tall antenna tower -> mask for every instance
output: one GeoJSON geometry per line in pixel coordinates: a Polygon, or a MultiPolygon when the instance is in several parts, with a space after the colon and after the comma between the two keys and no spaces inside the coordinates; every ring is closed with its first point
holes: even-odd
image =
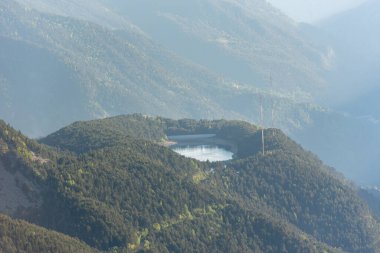
{"type": "Polygon", "coordinates": [[[261,135],[262,149],[262,153],[264,157],[265,154],[265,144],[264,127],[264,123],[263,106],[263,98],[261,93],[260,96],[260,119],[261,135]]]}
{"type": "MultiPolygon", "coordinates": [[[[272,134],[274,137],[275,133],[274,127],[275,123],[275,101],[273,96],[274,94],[271,94],[271,122],[272,134]]],[[[269,75],[270,87],[270,91],[273,93],[274,88],[273,87],[273,81],[272,74],[271,71],[269,75]]]]}

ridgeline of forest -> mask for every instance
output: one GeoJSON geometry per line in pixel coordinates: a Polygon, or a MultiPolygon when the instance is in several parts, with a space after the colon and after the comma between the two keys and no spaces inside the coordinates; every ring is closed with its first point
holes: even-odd
{"type": "Polygon", "coordinates": [[[0,252],[9,253],[39,252],[73,253],[72,252],[89,253],[100,252],[71,237],[33,225],[27,222],[19,220],[14,220],[7,216],[0,213],[0,252]]]}
{"type": "MultiPolygon", "coordinates": [[[[312,154],[304,150],[280,131],[275,129],[265,129],[266,145],[266,154],[261,154],[261,133],[257,127],[241,121],[174,120],[149,117],[136,114],[86,122],[77,122],[37,141],[29,139],[3,122],[0,123],[0,161],[6,170],[14,175],[22,174],[28,182],[19,184],[28,199],[39,199],[37,206],[22,209],[10,215],[79,239],[94,249],[112,252],[300,252],[378,252],[378,223],[367,206],[358,195],[355,188],[331,169],[325,166],[312,154]],[[161,145],[168,134],[212,133],[235,144],[238,150],[233,160],[225,162],[201,162],[181,156],[161,145]]],[[[30,244],[30,237],[21,235],[29,231],[26,223],[19,222],[20,231],[18,239],[30,244]]],[[[47,240],[41,242],[41,253],[58,235],[45,232],[47,240]]],[[[66,244],[56,245],[64,253],[66,244]]],[[[73,247],[82,247],[81,243],[73,241],[73,247]]],[[[4,231],[12,231],[11,226],[5,225],[4,231]]],[[[20,252],[34,252],[26,250],[20,252]]]]}

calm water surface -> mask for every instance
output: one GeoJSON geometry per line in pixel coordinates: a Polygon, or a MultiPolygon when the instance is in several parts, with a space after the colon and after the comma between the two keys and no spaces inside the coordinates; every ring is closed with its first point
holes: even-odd
{"type": "Polygon", "coordinates": [[[218,161],[224,161],[232,159],[233,155],[233,153],[229,151],[217,146],[205,145],[200,145],[198,146],[193,146],[179,147],[173,148],[174,151],[184,156],[196,159],[200,161],[207,161],[207,160],[211,162],[218,161]]]}
{"type": "Polygon", "coordinates": [[[174,151],[184,156],[196,159],[200,161],[210,161],[210,162],[231,160],[233,157],[233,152],[229,151],[224,147],[213,144],[209,144],[211,139],[215,135],[183,135],[181,136],[174,136],[168,137],[172,140],[177,142],[177,144],[173,145],[172,148],[174,151]]]}

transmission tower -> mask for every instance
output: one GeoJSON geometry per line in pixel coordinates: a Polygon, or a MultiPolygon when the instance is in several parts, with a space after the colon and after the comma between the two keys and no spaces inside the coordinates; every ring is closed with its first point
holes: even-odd
{"type": "MultiPolygon", "coordinates": [[[[275,104],[274,95],[275,94],[271,94],[271,122],[272,134],[274,137],[275,133],[274,127],[275,125],[275,104]]],[[[273,93],[274,88],[273,85],[273,80],[271,71],[269,75],[270,91],[273,93]]]]}
{"type": "Polygon", "coordinates": [[[260,96],[260,120],[261,134],[262,150],[263,157],[265,154],[265,144],[264,127],[264,121],[263,104],[263,97],[261,93],[260,96]]]}

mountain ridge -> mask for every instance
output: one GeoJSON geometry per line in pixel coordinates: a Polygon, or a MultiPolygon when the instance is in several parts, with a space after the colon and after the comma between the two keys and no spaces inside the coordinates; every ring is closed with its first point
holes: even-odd
{"type": "Polygon", "coordinates": [[[180,55],[193,61],[204,65],[216,72],[245,83],[269,87],[269,74],[273,76],[273,86],[286,93],[293,91],[299,92],[301,96],[319,89],[323,86],[322,78],[318,77],[318,63],[325,50],[317,47],[302,37],[301,32],[295,23],[265,1],[242,1],[238,2],[226,1],[214,1],[186,3],[182,1],[175,4],[162,2],[138,1],[123,3],[112,1],[105,1],[114,6],[114,10],[129,17],[131,21],[141,26],[146,33],[151,35],[154,39],[180,55]],[[170,35],[176,38],[177,44],[156,32],[158,25],[165,25],[170,35]],[[209,60],[200,51],[201,46],[207,49],[209,60]],[[306,87],[301,83],[311,83],[317,87],[306,87]],[[303,62],[302,66],[293,60],[296,54],[299,62],[303,62]],[[306,53],[301,56],[299,52],[300,48],[305,49],[306,53]],[[150,6],[148,10],[142,11],[143,6],[150,6]],[[296,51],[290,41],[298,45],[296,51]],[[292,76],[300,79],[290,81],[292,76]],[[221,66],[219,62],[223,62],[225,67],[221,66]],[[273,54],[279,57],[274,59],[273,54]],[[213,62],[209,59],[218,59],[213,62]],[[137,16],[136,13],[143,13],[137,16]],[[293,58],[288,57],[293,54],[293,58]],[[288,73],[298,73],[293,75],[288,73]]]}
{"type": "Polygon", "coordinates": [[[68,237],[68,236],[33,225],[21,220],[15,220],[0,213],[0,227],[1,231],[0,240],[0,251],[10,253],[20,252],[24,253],[41,252],[48,252],[67,253],[75,251],[75,252],[88,253],[95,253],[100,251],[93,249],[76,239],[68,237]]]}
{"type": "Polygon", "coordinates": [[[369,213],[368,208],[359,198],[352,187],[338,178],[313,157],[279,131],[266,130],[267,144],[267,155],[263,157],[260,151],[259,132],[256,127],[242,121],[174,120],[136,115],[128,115],[94,122],[78,122],[69,127],[70,131],[62,129],[49,139],[54,148],[40,144],[23,136],[2,123],[0,131],[1,138],[7,145],[7,151],[0,156],[8,171],[19,171],[43,185],[43,203],[40,208],[41,216],[35,217],[31,211],[25,218],[36,223],[81,239],[93,247],[104,250],[110,249],[134,251],[171,252],[183,251],[192,252],[224,251],[235,252],[324,252],[344,252],[331,246],[339,247],[348,252],[375,252],[377,235],[371,224],[376,222],[369,213]],[[162,138],[162,131],[194,133],[206,130],[217,133],[220,138],[237,141],[242,157],[226,163],[204,163],[183,157],[164,147],[158,145],[162,138]],[[314,216],[317,222],[309,223],[306,214],[312,214],[311,202],[318,208],[330,205],[331,209],[324,209],[322,216],[314,216]],[[287,204],[280,208],[277,198],[287,201],[295,208],[306,198],[311,198],[310,202],[292,210],[287,204]],[[320,187],[327,189],[318,201],[308,194],[312,189],[317,192],[320,187]],[[331,226],[329,231],[324,228],[334,219],[343,223],[335,228],[346,231],[340,234],[331,226]],[[290,182],[303,182],[298,189],[288,188],[290,182]],[[255,183],[245,188],[249,193],[240,190],[247,180],[255,183]],[[277,185],[271,182],[279,175],[283,175],[277,185]],[[94,139],[90,142],[81,140],[84,135],[94,139]],[[308,184],[301,176],[310,177],[313,170],[313,175],[308,184]],[[76,149],[76,143],[82,143],[88,147],[76,149]],[[150,130],[150,134],[141,139],[141,133],[150,130]],[[191,248],[186,238],[192,238],[191,248]],[[33,162],[34,155],[42,158],[33,162]],[[209,236],[203,236],[203,231],[208,231],[209,236]],[[335,190],[339,188],[343,189],[340,193],[335,190]],[[349,226],[355,222],[354,229],[349,226]],[[66,143],[72,143],[71,149],[66,143]],[[357,233],[359,227],[363,233],[357,233]],[[367,243],[356,243],[362,240],[367,243]]]}
{"type": "MultiPolygon", "coordinates": [[[[39,12],[33,9],[24,7],[11,0],[1,1],[0,43],[2,52],[0,56],[0,116],[28,135],[34,137],[41,137],[74,121],[85,120],[138,112],[149,115],[157,115],[177,119],[181,118],[238,119],[262,124],[263,126],[280,128],[306,147],[314,151],[327,163],[339,169],[358,183],[365,185],[375,183],[373,174],[378,155],[375,148],[380,141],[376,139],[378,128],[374,121],[344,114],[305,102],[311,98],[295,88],[284,94],[275,89],[276,85],[259,88],[264,82],[254,82],[242,83],[216,73],[202,65],[192,62],[190,58],[182,58],[149,38],[149,33],[143,34],[127,26],[126,30],[115,30],[88,20],[80,13],[74,18],[39,12]],[[357,138],[357,129],[374,137],[357,138]],[[23,60],[26,52],[33,57],[27,61],[23,60]],[[359,148],[368,144],[370,152],[359,148]],[[260,116],[261,103],[263,107],[263,123],[260,116]],[[347,157],[345,152],[350,152],[356,155],[347,157]],[[329,136],[323,139],[314,136],[329,136]],[[67,105],[66,100],[70,99],[71,103],[67,105]]],[[[226,2],[215,1],[203,3],[219,15],[232,15],[227,23],[232,22],[228,31],[232,34],[236,24],[244,21],[247,29],[252,31],[259,41],[261,32],[265,33],[266,29],[257,31],[249,15],[242,21],[240,15],[234,14],[225,9],[226,2]]],[[[199,18],[211,18],[190,4],[194,15],[199,18]]],[[[264,44],[282,49],[286,47],[274,40],[264,44]]],[[[281,38],[287,35],[270,26],[270,35],[276,35],[278,31],[281,38]]],[[[292,24],[295,33],[302,37],[297,31],[306,30],[299,25],[292,24]]],[[[202,48],[202,57],[211,58],[205,52],[209,52],[208,47],[202,48]]],[[[235,66],[234,61],[216,60],[219,64],[230,63],[235,66]]],[[[324,43],[317,43],[316,48],[323,48],[324,43]]],[[[223,30],[216,19],[213,24],[223,30]]],[[[99,17],[108,13],[101,9],[99,17]]],[[[246,35],[240,31],[239,35],[246,39],[246,35]]],[[[259,11],[253,5],[251,12],[259,11]]],[[[237,6],[237,13],[241,13],[241,7],[237,6]]],[[[273,81],[282,79],[272,76],[273,81]]],[[[106,3],[96,2],[106,7],[106,3]]],[[[181,7],[184,2],[177,2],[181,7]]],[[[264,76],[270,76],[268,71],[264,76]]],[[[82,5],[87,1],[80,1],[82,5]]],[[[282,60],[286,58],[274,57],[282,60]]],[[[43,1],[47,4],[52,1],[43,1]]]]}

